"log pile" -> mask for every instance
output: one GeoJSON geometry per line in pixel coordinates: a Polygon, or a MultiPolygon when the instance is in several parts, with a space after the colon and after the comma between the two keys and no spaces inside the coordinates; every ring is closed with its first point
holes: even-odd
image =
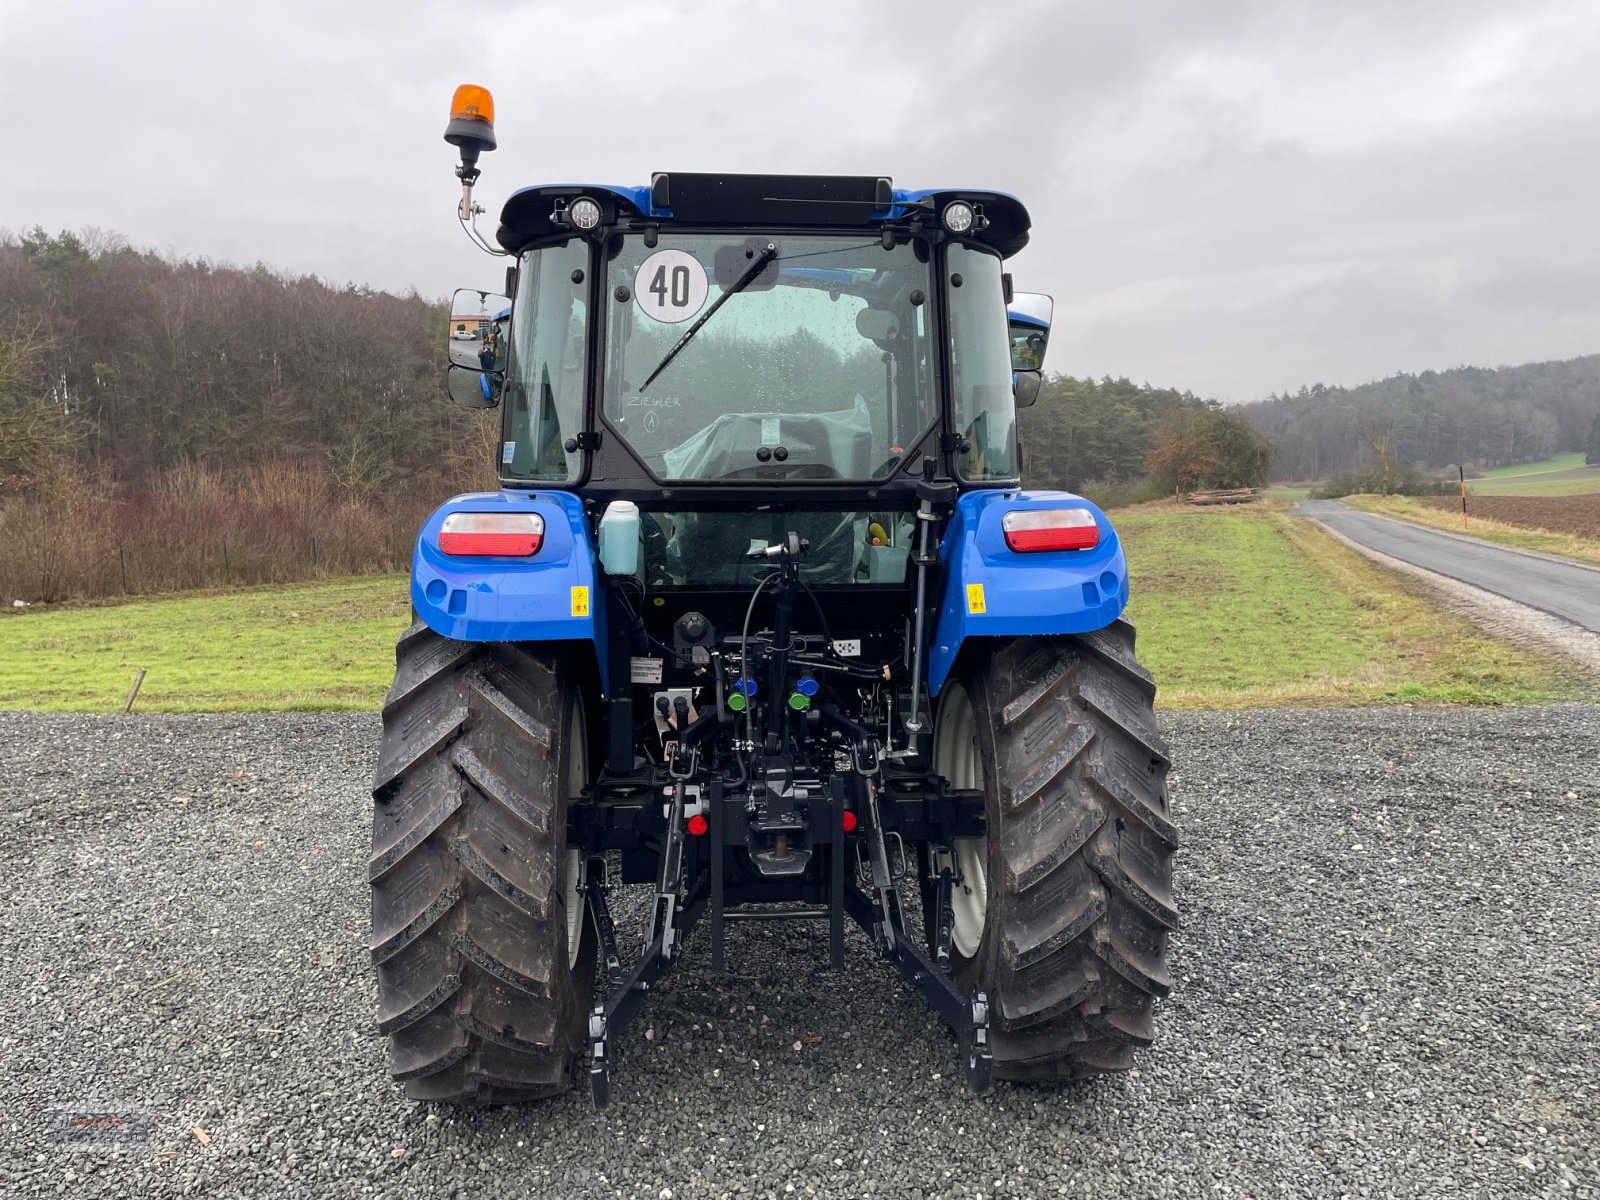
{"type": "Polygon", "coordinates": [[[1184,497],[1185,504],[1200,506],[1249,503],[1260,499],[1261,493],[1259,488],[1241,488],[1190,492],[1184,497]]]}

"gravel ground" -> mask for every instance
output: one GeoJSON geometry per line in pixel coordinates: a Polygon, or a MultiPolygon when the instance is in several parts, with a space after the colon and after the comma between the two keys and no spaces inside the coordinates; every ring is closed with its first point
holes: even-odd
{"type": "Polygon", "coordinates": [[[912,993],[856,938],[843,979],[822,972],[820,931],[743,924],[730,930],[730,975],[710,976],[703,933],[621,1044],[614,1107],[596,1115],[582,1093],[542,1106],[461,1114],[410,1105],[386,1079],[366,952],[366,787],[379,726],[370,715],[121,718],[0,713],[0,1196],[6,1196],[778,1196],[1600,1196],[1600,707],[1270,712],[1171,715],[1185,931],[1174,942],[1175,995],[1160,1009],[1161,1037],[1130,1076],[1052,1090],[999,1087],[985,1100],[965,1099],[953,1075],[953,1048],[912,993]],[[117,1107],[150,1114],[149,1141],[116,1147],[61,1147],[45,1136],[52,1110],[117,1107]]]}

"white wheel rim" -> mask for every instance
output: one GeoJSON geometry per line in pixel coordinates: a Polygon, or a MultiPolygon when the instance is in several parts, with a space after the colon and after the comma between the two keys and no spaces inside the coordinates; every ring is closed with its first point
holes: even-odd
{"type": "MultiPolygon", "coordinates": [[[[935,734],[934,766],[953,789],[982,790],[984,786],[982,763],[977,740],[977,723],[970,697],[960,682],[947,681],[941,700],[935,734]]],[[[987,911],[987,837],[955,840],[952,847],[963,882],[952,890],[951,901],[953,921],[952,944],[965,957],[974,957],[982,940],[987,911]]]]}
{"type": "Polygon", "coordinates": [[[580,851],[573,850],[568,853],[566,861],[566,917],[569,969],[575,969],[579,959],[584,908],[578,890],[578,880],[581,864],[580,851]]]}
{"type": "MultiPolygon", "coordinates": [[[[578,962],[585,909],[578,888],[581,863],[580,850],[569,850],[565,859],[564,884],[569,970],[575,969],[578,962]]],[[[581,702],[575,702],[569,730],[565,777],[563,782],[566,798],[577,796],[587,781],[587,754],[586,725],[581,702]]]]}

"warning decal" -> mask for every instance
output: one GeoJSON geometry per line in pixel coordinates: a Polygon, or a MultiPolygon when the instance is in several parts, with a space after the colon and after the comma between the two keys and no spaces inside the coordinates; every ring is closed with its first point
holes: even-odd
{"type": "Polygon", "coordinates": [[[632,657],[630,661],[630,682],[637,684],[660,684],[662,680],[663,665],[664,660],[660,658],[632,657]]]}

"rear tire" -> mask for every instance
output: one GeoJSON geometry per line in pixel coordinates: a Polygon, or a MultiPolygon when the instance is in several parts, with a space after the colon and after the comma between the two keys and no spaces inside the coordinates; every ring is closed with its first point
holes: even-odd
{"type": "Polygon", "coordinates": [[[418,622],[397,644],[397,674],[383,709],[384,732],[373,792],[375,802],[370,876],[372,891],[372,956],[378,975],[378,1029],[390,1037],[389,1070],[413,1099],[468,1104],[504,1103],[548,1097],[569,1089],[584,1045],[596,960],[593,926],[572,910],[574,857],[566,850],[567,805],[587,781],[587,744],[582,700],[571,674],[554,654],[509,644],[478,645],[444,639],[418,622]]]}
{"type": "Polygon", "coordinates": [[[1169,815],[1165,783],[1169,762],[1153,713],[1154,682],[1134,659],[1134,627],[1121,621],[1103,631],[1075,637],[1030,637],[998,642],[984,659],[969,658],[942,690],[934,744],[935,767],[956,787],[982,788],[986,793],[987,836],[955,847],[967,890],[957,889],[952,970],[962,987],[982,986],[989,996],[995,1077],[1023,1081],[1064,1080],[1131,1067],[1134,1049],[1153,1040],[1153,1003],[1171,990],[1166,961],[1169,931],[1178,926],[1172,895],[1172,860],[1179,838],[1169,815]]]}

